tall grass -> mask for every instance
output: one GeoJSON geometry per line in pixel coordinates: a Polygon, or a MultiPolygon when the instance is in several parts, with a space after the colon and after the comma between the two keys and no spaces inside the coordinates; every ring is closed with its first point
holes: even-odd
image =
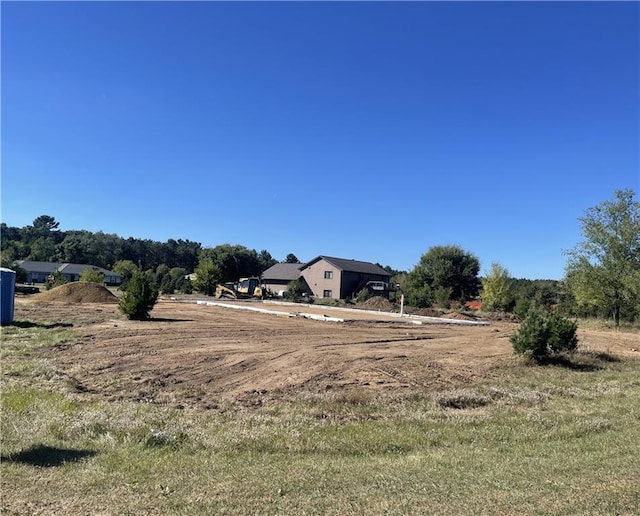
{"type": "Polygon", "coordinates": [[[34,327],[3,333],[3,351],[10,360],[9,372],[4,370],[0,411],[2,512],[9,514],[413,514],[634,514],[640,505],[640,462],[637,455],[640,438],[640,362],[594,356],[583,358],[591,366],[573,369],[556,365],[534,367],[521,363],[503,371],[498,380],[436,392],[384,395],[366,391],[302,393],[296,400],[249,410],[231,403],[214,412],[172,409],[143,403],[105,402],[74,392],[46,361],[36,367],[40,345],[54,346],[74,338],[70,329],[34,327]],[[54,372],[44,380],[40,375],[44,369],[54,372]]]}

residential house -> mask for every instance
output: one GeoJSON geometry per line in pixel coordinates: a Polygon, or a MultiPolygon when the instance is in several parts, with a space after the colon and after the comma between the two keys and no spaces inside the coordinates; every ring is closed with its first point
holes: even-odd
{"type": "Polygon", "coordinates": [[[87,269],[96,269],[103,273],[105,285],[119,285],[122,281],[121,275],[109,270],[91,265],[85,264],[79,264],[35,261],[23,260],[16,261],[27,272],[27,283],[45,283],[48,277],[57,272],[61,273],[65,280],[69,282],[79,281],[81,274],[87,269]]]}
{"type": "Polygon", "coordinates": [[[388,272],[378,265],[368,262],[324,256],[319,256],[309,262],[301,266],[300,271],[302,277],[306,282],[314,297],[341,299],[348,298],[363,289],[370,282],[376,282],[389,283],[391,276],[388,272]]]}
{"type": "Polygon", "coordinates": [[[277,295],[282,296],[287,289],[288,284],[292,281],[299,279],[301,275],[300,269],[304,265],[299,263],[277,263],[262,273],[261,277],[262,283],[266,289],[277,295]]]}

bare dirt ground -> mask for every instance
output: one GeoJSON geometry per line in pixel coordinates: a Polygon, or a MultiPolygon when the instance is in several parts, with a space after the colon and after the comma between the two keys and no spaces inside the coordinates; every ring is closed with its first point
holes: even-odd
{"type": "MultiPolygon", "coordinates": [[[[513,356],[509,337],[518,327],[512,322],[498,321],[485,326],[429,325],[419,326],[400,320],[371,321],[371,315],[344,324],[234,310],[192,303],[160,300],[152,312],[152,321],[127,321],[113,304],[37,302],[24,297],[16,302],[15,321],[57,321],[71,323],[81,338],[75,343],[42,350],[78,392],[113,400],[134,400],[180,407],[215,409],[226,401],[235,401],[252,407],[283,399],[291,399],[306,392],[316,393],[334,390],[366,389],[376,393],[436,390],[461,387],[483,379],[497,378],[519,358],[513,356]]],[[[640,357],[640,340],[638,333],[580,331],[581,345],[587,349],[623,356],[640,357]]]]}

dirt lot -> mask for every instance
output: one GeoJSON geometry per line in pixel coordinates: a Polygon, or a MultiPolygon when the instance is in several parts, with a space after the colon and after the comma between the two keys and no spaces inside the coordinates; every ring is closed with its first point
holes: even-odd
{"type": "MultiPolygon", "coordinates": [[[[364,389],[377,392],[420,391],[462,387],[478,380],[500,376],[520,359],[513,356],[508,336],[518,327],[510,322],[494,322],[487,326],[429,325],[420,326],[399,320],[357,320],[345,323],[335,323],[241,311],[192,303],[163,300],[154,307],[151,321],[137,322],[125,320],[114,304],[36,302],[25,298],[16,302],[16,321],[58,321],[72,324],[81,337],[77,343],[44,351],[78,392],[114,400],[134,400],[180,407],[216,409],[230,399],[252,407],[310,393],[364,389]]],[[[581,346],[590,350],[640,357],[638,334],[594,331],[580,331],[581,346]]],[[[330,316],[340,316],[335,310],[330,316]]]]}

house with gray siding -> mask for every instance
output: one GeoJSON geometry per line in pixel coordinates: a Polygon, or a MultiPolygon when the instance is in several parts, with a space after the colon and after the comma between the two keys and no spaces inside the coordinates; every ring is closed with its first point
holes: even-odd
{"type": "Polygon", "coordinates": [[[119,285],[122,281],[121,275],[109,270],[91,265],[53,262],[47,262],[23,260],[16,261],[27,272],[27,283],[45,283],[48,277],[59,271],[67,282],[79,281],[81,274],[87,269],[95,269],[101,272],[104,276],[104,283],[108,285],[119,285]]]}
{"type": "Polygon", "coordinates": [[[379,266],[369,262],[325,256],[320,256],[301,266],[300,271],[302,277],[306,282],[314,297],[340,299],[345,299],[364,289],[368,282],[374,281],[386,283],[390,281],[391,276],[386,270],[379,266]]]}

